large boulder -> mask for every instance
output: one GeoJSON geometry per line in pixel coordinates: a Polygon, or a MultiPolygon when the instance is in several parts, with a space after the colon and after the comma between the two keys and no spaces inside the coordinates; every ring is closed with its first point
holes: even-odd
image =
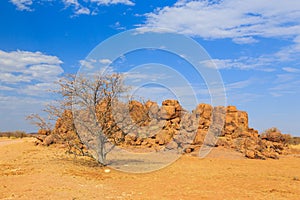
{"type": "Polygon", "coordinates": [[[169,120],[180,117],[182,109],[182,108],[177,100],[166,100],[162,102],[162,105],[160,109],[160,115],[161,119],[165,120],[169,120]]]}
{"type": "Polygon", "coordinates": [[[160,145],[164,145],[170,142],[172,138],[172,133],[171,133],[167,130],[162,130],[161,132],[160,130],[156,136],[155,142],[160,145]]]}
{"type": "Polygon", "coordinates": [[[147,101],[145,104],[146,109],[147,108],[149,116],[152,119],[157,119],[157,117],[159,110],[159,105],[155,102],[151,101],[147,101]]]}
{"type": "Polygon", "coordinates": [[[195,113],[201,117],[206,119],[210,119],[211,117],[212,112],[213,108],[211,105],[207,104],[199,104],[196,108],[195,113]]]}
{"type": "Polygon", "coordinates": [[[168,120],[173,119],[177,117],[176,112],[176,110],[175,106],[167,106],[165,105],[161,107],[160,111],[160,115],[161,119],[166,120],[168,120]]]}
{"type": "Polygon", "coordinates": [[[55,137],[54,135],[49,135],[44,139],[43,144],[47,146],[48,146],[54,143],[55,143],[56,138],[55,137]]]}

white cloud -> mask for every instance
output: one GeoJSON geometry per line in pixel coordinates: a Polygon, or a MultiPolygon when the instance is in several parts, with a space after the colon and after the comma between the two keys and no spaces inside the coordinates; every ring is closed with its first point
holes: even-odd
{"type": "Polygon", "coordinates": [[[117,22],[114,22],[116,23],[110,26],[111,27],[117,30],[126,30],[126,27],[122,26],[118,20],[117,22]]]}
{"type": "Polygon", "coordinates": [[[293,80],[294,80],[295,76],[294,74],[290,73],[286,73],[284,74],[278,74],[276,75],[275,84],[276,86],[279,82],[279,84],[289,82],[293,80]]]}
{"type": "Polygon", "coordinates": [[[282,61],[289,61],[298,60],[300,55],[300,41],[294,40],[295,43],[291,45],[287,46],[283,48],[279,51],[274,54],[274,57],[278,57],[276,58],[282,61]]]}
{"type": "Polygon", "coordinates": [[[24,51],[16,50],[18,51],[7,52],[0,50],[0,71],[11,72],[23,72],[23,70],[27,67],[25,66],[41,64],[54,65],[58,65],[62,64],[62,61],[57,58],[56,56],[52,56],[46,55],[40,52],[34,52],[24,51]]]}
{"type": "Polygon", "coordinates": [[[78,1],[79,0],[62,0],[65,5],[68,6],[74,5],[75,7],[79,7],[80,5],[78,1]]]}
{"type": "Polygon", "coordinates": [[[1,86],[0,91],[6,91],[10,88],[14,88],[15,94],[22,92],[23,94],[34,95],[32,92],[26,92],[27,88],[28,89],[36,92],[36,96],[46,92],[44,89],[47,84],[47,90],[51,84],[53,88],[53,82],[57,80],[58,78],[64,71],[61,67],[62,61],[58,57],[54,56],[46,55],[40,52],[17,51],[7,52],[0,50],[0,82],[1,86]],[[37,90],[40,89],[41,93],[37,90]]]}
{"type": "Polygon", "coordinates": [[[28,95],[31,96],[35,96],[39,97],[42,96],[46,96],[44,95],[50,92],[48,91],[55,89],[55,85],[56,86],[53,82],[48,82],[50,83],[39,83],[30,85],[26,85],[26,86],[17,92],[20,94],[28,95]]]}
{"type": "Polygon", "coordinates": [[[278,97],[283,96],[288,94],[291,95],[299,95],[300,87],[300,70],[295,68],[289,67],[284,67],[283,70],[285,73],[278,74],[276,75],[276,79],[273,81],[272,86],[269,90],[271,95],[275,97],[278,97]]]}
{"type": "Polygon", "coordinates": [[[251,79],[247,79],[249,80],[245,80],[231,83],[226,84],[225,87],[227,91],[237,89],[241,89],[246,87],[249,86],[255,82],[251,79]]]}
{"type": "Polygon", "coordinates": [[[284,1],[280,0],[274,0],[271,2],[268,0],[233,0],[213,1],[203,0],[201,1],[179,1],[171,7],[167,6],[150,13],[146,14],[147,19],[144,27],[151,28],[157,28],[157,27],[170,29],[180,33],[211,39],[229,38],[234,39],[234,42],[243,43],[257,42],[256,37],[294,37],[300,34],[300,1],[288,0],[284,1]]]}
{"type": "Polygon", "coordinates": [[[88,60],[80,60],[79,62],[81,67],[85,67],[89,69],[94,69],[95,66],[94,65],[96,62],[96,60],[92,59],[88,60]]]}
{"type": "Polygon", "coordinates": [[[15,75],[12,73],[1,73],[0,76],[0,83],[7,83],[12,84],[22,82],[29,82],[31,81],[30,77],[22,75],[15,75]]]}
{"type": "Polygon", "coordinates": [[[259,41],[255,39],[252,37],[236,37],[238,38],[233,38],[233,42],[234,42],[238,44],[249,44],[258,42],[259,41]]]}
{"type": "Polygon", "coordinates": [[[84,7],[82,7],[77,10],[75,12],[76,15],[81,15],[82,14],[89,15],[91,12],[88,8],[84,7]]]}
{"type": "Polygon", "coordinates": [[[220,69],[235,68],[233,67],[237,65],[237,64],[232,62],[234,61],[230,59],[213,59],[209,60],[205,60],[200,63],[201,65],[201,66],[209,68],[220,69]]]}
{"type": "Polygon", "coordinates": [[[30,97],[26,97],[8,96],[6,95],[4,96],[0,94],[0,127],[1,131],[7,130],[22,130],[31,132],[37,130],[37,127],[36,127],[32,125],[27,121],[25,119],[26,116],[32,113],[39,113],[43,116],[45,114],[41,113],[41,112],[45,105],[45,100],[43,99],[39,99],[30,97]]]}
{"type": "Polygon", "coordinates": [[[10,0],[10,2],[14,4],[17,8],[19,10],[24,11],[22,10],[28,11],[32,11],[32,9],[30,7],[32,4],[33,3],[32,0],[10,0]]]}
{"type": "MultiPolygon", "coordinates": [[[[120,4],[128,6],[133,6],[136,4],[135,3],[129,0],[79,0],[60,0],[65,6],[66,8],[70,7],[73,9],[74,15],[72,16],[85,15],[94,15],[98,14],[98,7],[101,6],[108,6],[113,5],[120,4]]],[[[22,0],[21,0],[10,0],[10,2],[16,6],[18,10],[25,11],[33,11],[32,7],[34,2],[35,5],[36,4],[46,4],[47,2],[51,2],[51,0],[45,1],[22,0]]]]}
{"type": "Polygon", "coordinates": [[[132,1],[128,0],[90,0],[90,2],[97,3],[99,5],[105,5],[118,4],[122,4],[130,6],[134,6],[135,5],[132,1]]]}
{"type": "Polygon", "coordinates": [[[300,69],[289,67],[283,67],[285,68],[281,68],[285,71],[291,73],[300,73],[300,69]]]}
{"type": "Polygon", "coordinates": [[[86,0],[82,1],[74,0],[62,0],[66,7],[72,7],[74,10],[74,14],[75,16],[84,14],[87,15],[95,15],[98,13],[98,9],[97,6],[103,6],[103,5],[107,6],[117,4],[121,4],[131,6],[135,5],[134,4],[132,1],[128,0],[86,0]],[[96,4],[96,6],[94,5],[92,4],[96,4]]]}
{"type": "Polygon", "coordinates": [[[265,55],[257,58],[253,57],[248,57],[244,56],[239,58],[233,59],[214,59],[203,61],[201,62],[202,66],[210,68],[215,68],[220,70],[225,69],[231,69],[250,70],[254,70],[252,69],[263,71],[268,71],[270,72],[275,70],[272,65],[273,63],[279,61],[271,55],[265,55]]]}
{"type": "Polygon", "coordinates": [[[271,4],[269,0],[232,0],[212,1],[204,0],[198,1],[180,0],[172,6],[168,6],[157,9],[151,13],[146,14],[146,20],[144,24],[139,26],[141,31],[147,31],[152,30],[156,32],[174,31],[180,33],[211,40],[220,39],[232,39],[233,43],[241,44],[258,43],[261,38],[274,38],[292,42],[292,44],[276,50],[273,53],[263,54],[257,57],[245,56],[235,58],[215,59],[201,63],[207,67],[222,69],[238,69],[247,70],[254,69],[269,72],[275,71],[284,62],[298,61],[300,54],[300,1],[288,0],[284,1],[278,0],[273,0],[271,4]]]}
{"type": "Polygon", "coordinates": [[[99,61],[101,64],[108,65],[112,63],[113,62],[109,59],[100,59],[99,61]]]}
{"type": "Polygon", "coordinates": [[[5,69],[0,69],[0,83],[21,83],[21,82],[25,83],[29,83],[34,80],[44,82],[53,82],[59,75],[63,73],[63,69],[58,65],[40,64],[35,64],[37,65],[32,65],[24,67],[23,69],[19,69],[15,71],[11,71],[12,69],[10,68],[8,73],[5,69]]]}
{"type": "MultiPolygon", "coordinates": [[[[0,85],[0,91],[10,91],[14,90],[14,88],[6,86],[0,85]]],[[[1,79],[1,78],[0,77],[0,79],[1,79]]]]}
{"type": "Polygon", "coordinates": [[[14,51],[8,52],[0,50],[0,116],[1,120],[0,124],[0,128],[6,130],[13,130],[17,127],[19,129],[31,131],[35,129],[35,128],[29,125],[25,120],[25,116],[34,113],[40,113],[45,103],[50,101],[53,96],[49,94],[49,89],[55,89],[56,85],[54,83],[64,71],[61,67],[62,61],[57,57],[44,54],[40,52],[19,51],[14,51]]]}
{"type": "Polygon", "coordinates": [[[271,88],[270,89],[270,94],[275,97],[278,97],[286,95],[298,95],[300,90],[300,80],[288,80],[288,81],[280,83],[275,86],[271,88]]]}
{"type": "MultiPolygon", "coordinates": [[[[287,62],[298,61],[300,54],[300,40],[298,45],[298,43],[283,47],[276,52],[268,54],[263,54],[257,57],[243,56],[238,58],[218,59],[213,59],[202,62],[203,66],[212,68],[223,69],[232,69],[249,70],[253,69],[258,70],[269,72],[275,71],[277,67],[283,64],[281,63],[287,62]]],[[[283,67],[282,70],[293,73],[300,72],[300,69],[288,67],[283,67]]]]}
{"type": "Polygon", "coordinates": [[[24,73],[28,75],[36,80],[42,81],[49,82],[53,81],[54,77],[57,77],[64,72],[62,68],[58,65],[41,64],[39,65],[33,65],[28,68],[24,73]]]}
{"type": "Polygon", "coordinates": [[[79,0],[62,0],[66,7],[74,7],[74,12],[75,16],[78,15],[84,14],[89,15],[91,12],[88,8],[81,5],[78,1],[79,0]]]}

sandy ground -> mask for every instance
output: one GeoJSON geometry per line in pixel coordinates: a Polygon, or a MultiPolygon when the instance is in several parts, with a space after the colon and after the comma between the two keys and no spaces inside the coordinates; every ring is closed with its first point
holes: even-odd
{"type": "Polygon", "coordinates": [[[105,168],[100,167],[93,161],[87,158],[78,158],[65,154],[63,149],[54,146],[50,147],[35,146],[32,139],[27,138],[20,140],[6,140],[0,139],[0,199],[67,199],[71,200],[88,199],[139,199],[144,200],[185,199],[189,200],[198,199],[294,199],[300,199],[300,157],[295,155],[283,157],[279,160],[253,160],[245,159],[237,153],[219,149],[215,150],[207,157],[203,159],[190,156],[183,156],[170,166],[154,172],[141,174],[125,173],[111,169],[109,173],[104,173],[105,168]]]}
{"type": "Polygon", "coordinates": [[[0,147],[3,146],[10,144],[22,142],[25,140],[19,139],[14,139],[16,140],[8,139],[0,139],[0,147]]]}

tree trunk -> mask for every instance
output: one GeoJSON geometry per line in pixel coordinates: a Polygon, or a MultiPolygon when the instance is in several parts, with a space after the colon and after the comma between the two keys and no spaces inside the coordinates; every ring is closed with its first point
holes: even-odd
{"type": "Polygon", "coordinates": [[[97,152],[98,159],[97,160],[99,164],[100,162],[100,164],[105,166],[106,164],[107,166],[106,156],[105,141],[105,136],[101,135],[100,135],[98,139],[97,152]]]}

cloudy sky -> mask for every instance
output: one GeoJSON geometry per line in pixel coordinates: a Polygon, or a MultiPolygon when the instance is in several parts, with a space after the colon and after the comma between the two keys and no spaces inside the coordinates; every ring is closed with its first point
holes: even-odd
{"type": "MultiPolygon", "coordinates": [[[[86,56],[101,42],[114,35],[124,31],[136,28],[147,30],[158,28],[168,29],[192,38],[205,48],[219,70],[225,85],[228,104],[236,105],[238,109],[247,111],[250,119],[250,126],[262,131],[270,127],[276,126],[284,132],[300,136],[300,70],[300,1],[292,0],[207,0],[191,1],[181,0],[177,1],[109,0],[1,0],[0,5],[0,119],[0,131],[17,130],[35,131],[34,127],[24,120],[25,116],[34,112],[40,112],[46,102],[52,101],[52,97],[47,91],[54,87],[52,83],[65,73],[76,73],[86,56]]],[[[121,57],[116,63],[123,61],[120,65],[150,63],[149,58],[155,58],[157,63],[161,57],[152,52],[139,55],[139,51],[136,56],[128,55],[128,61],[121,57]]],[[[186,66],[180,62],[161,63],[176,68],[186,66]]]]}

